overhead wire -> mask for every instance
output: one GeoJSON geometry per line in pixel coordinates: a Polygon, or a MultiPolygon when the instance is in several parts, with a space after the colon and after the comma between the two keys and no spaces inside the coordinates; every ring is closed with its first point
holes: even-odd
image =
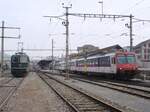
{"type": "Polygon", "coordinates": [[[71,4],[72,0],[69,0],[68,3],[69,4],[71,4]]]}
{"type": "MultiPolygon", "coordinates": [[[[125,11],[124,12],[128,11],[133,12],[133,9],[142,4],[145,0],[138,0],[133,6],[129,8],[125,11]]],[[[133,21],[134,19],[133,23],[137,23],[142,22],[144,26],[145,22],[148,22],[146,23],[150,22],[150,20],[145,19],[141,19],[133,17],[133,21]]],[[[141,28],[140,27],[140,29],[141,29],[141,28]]],[[[136,35],[136,37],[137,37],[137,36],[136,35]]],[[[140,36],[139,35],[139,37],[140,37],[140,36]]]]}
{"type": "Polygon", "coordinates": [[[141,0],[135,4],[135,6],[139,5],[146,0],[141,0]]]}
{"type": "Polygon", "coordinates": [[[150,22],[150,20],[142,19],[136,18],[132,18],[138,22],[150,22]]]}
{"type": "Polygon", "coordinates": [[[146,0],[141,0],[137,2],[132,6],[124,11],[122,12],[126,12],[131,10],[144,2],[146,0]]]}

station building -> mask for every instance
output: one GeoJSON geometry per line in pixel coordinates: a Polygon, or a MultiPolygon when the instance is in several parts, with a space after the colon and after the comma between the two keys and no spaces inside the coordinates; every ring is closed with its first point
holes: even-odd
{"type": "Polygon", "coordinates": [[[138,58],[139,62],[140,67],[146,68],[150,68],[150,39],[147,40],[140,43],[134,47],[134,51],[137,55],[137,60],[138,58]]]}
{"type": "Polygon", "coordinates": [[[98,54],[104,54],[102,53],[106,54],[104,53],[114,52],[119,50],[123,50],[123,48],[121,46],[117,45],[110,46],[105,48],[100,49],[97,47],[90,45],[85,45],[81,47],[78,47],[78,53],[70,54],[70,58],[82,58],[80,57],[86,58],[86,57],[98,54]]]}

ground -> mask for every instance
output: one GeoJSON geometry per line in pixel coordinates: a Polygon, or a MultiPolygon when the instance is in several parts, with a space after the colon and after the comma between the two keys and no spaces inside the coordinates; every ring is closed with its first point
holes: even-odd
{"type": "Polygon", "coordinates": [[[70,112],[73,110],[69,110],[67,105],[50,89],[49,88],[35,73],[30,73],[25,79],[17,91],[10,100],[3,110],[3,112],[70,112]]]}

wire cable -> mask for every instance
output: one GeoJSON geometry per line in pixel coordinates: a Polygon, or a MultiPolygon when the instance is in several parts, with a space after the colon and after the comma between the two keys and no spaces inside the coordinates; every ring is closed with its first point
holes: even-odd
{"type": "Polygon", "coordinates": [[[145,1],[146,0],[141,0],[137,2],[132,6],[123,12],[131,11],[129,10],[131,10],[139,5],[145,1]]]}

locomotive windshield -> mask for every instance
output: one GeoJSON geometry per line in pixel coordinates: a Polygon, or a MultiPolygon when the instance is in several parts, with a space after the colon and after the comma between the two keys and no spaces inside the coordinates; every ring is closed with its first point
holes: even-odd
{"type": "Polygon", "coordinates": [[[133,55],[127,55],[127,59],[128,63],[132,63],[130,64],[135,63],[135,56],[133,55]]]}
{"type": "Polygon", "coordinates": [[[127,63],[127,60],[125,55],[121,55],[117,56],[117,61],[119,64],[123,64],[127,63]]]}
{"type": "Polygon", "coordinates": [[[12,56],[12,60],[11,58],[12,63],[28,63],[29,62],[29,58],[26,56],[12,56]]]}
{"type": "Polygon", "coordinates": [[[117,60],[118,64],[124,64],[128,63],[131,64],[135,63],[135,56],[133,55],[119,55],[118,57],[117,55],[117,60]]]}
{"type": "Polygon", "coordinates": [[[28,57],[26,56],[21,56],[20,59],[20,63],[27,63],[28,61],[28,57]]]}
{"type": "Polygon", "coordinates": [[[12,63],[18,63],[19,62],[19,58],[15,56],[12,56],[12,63]]]}

